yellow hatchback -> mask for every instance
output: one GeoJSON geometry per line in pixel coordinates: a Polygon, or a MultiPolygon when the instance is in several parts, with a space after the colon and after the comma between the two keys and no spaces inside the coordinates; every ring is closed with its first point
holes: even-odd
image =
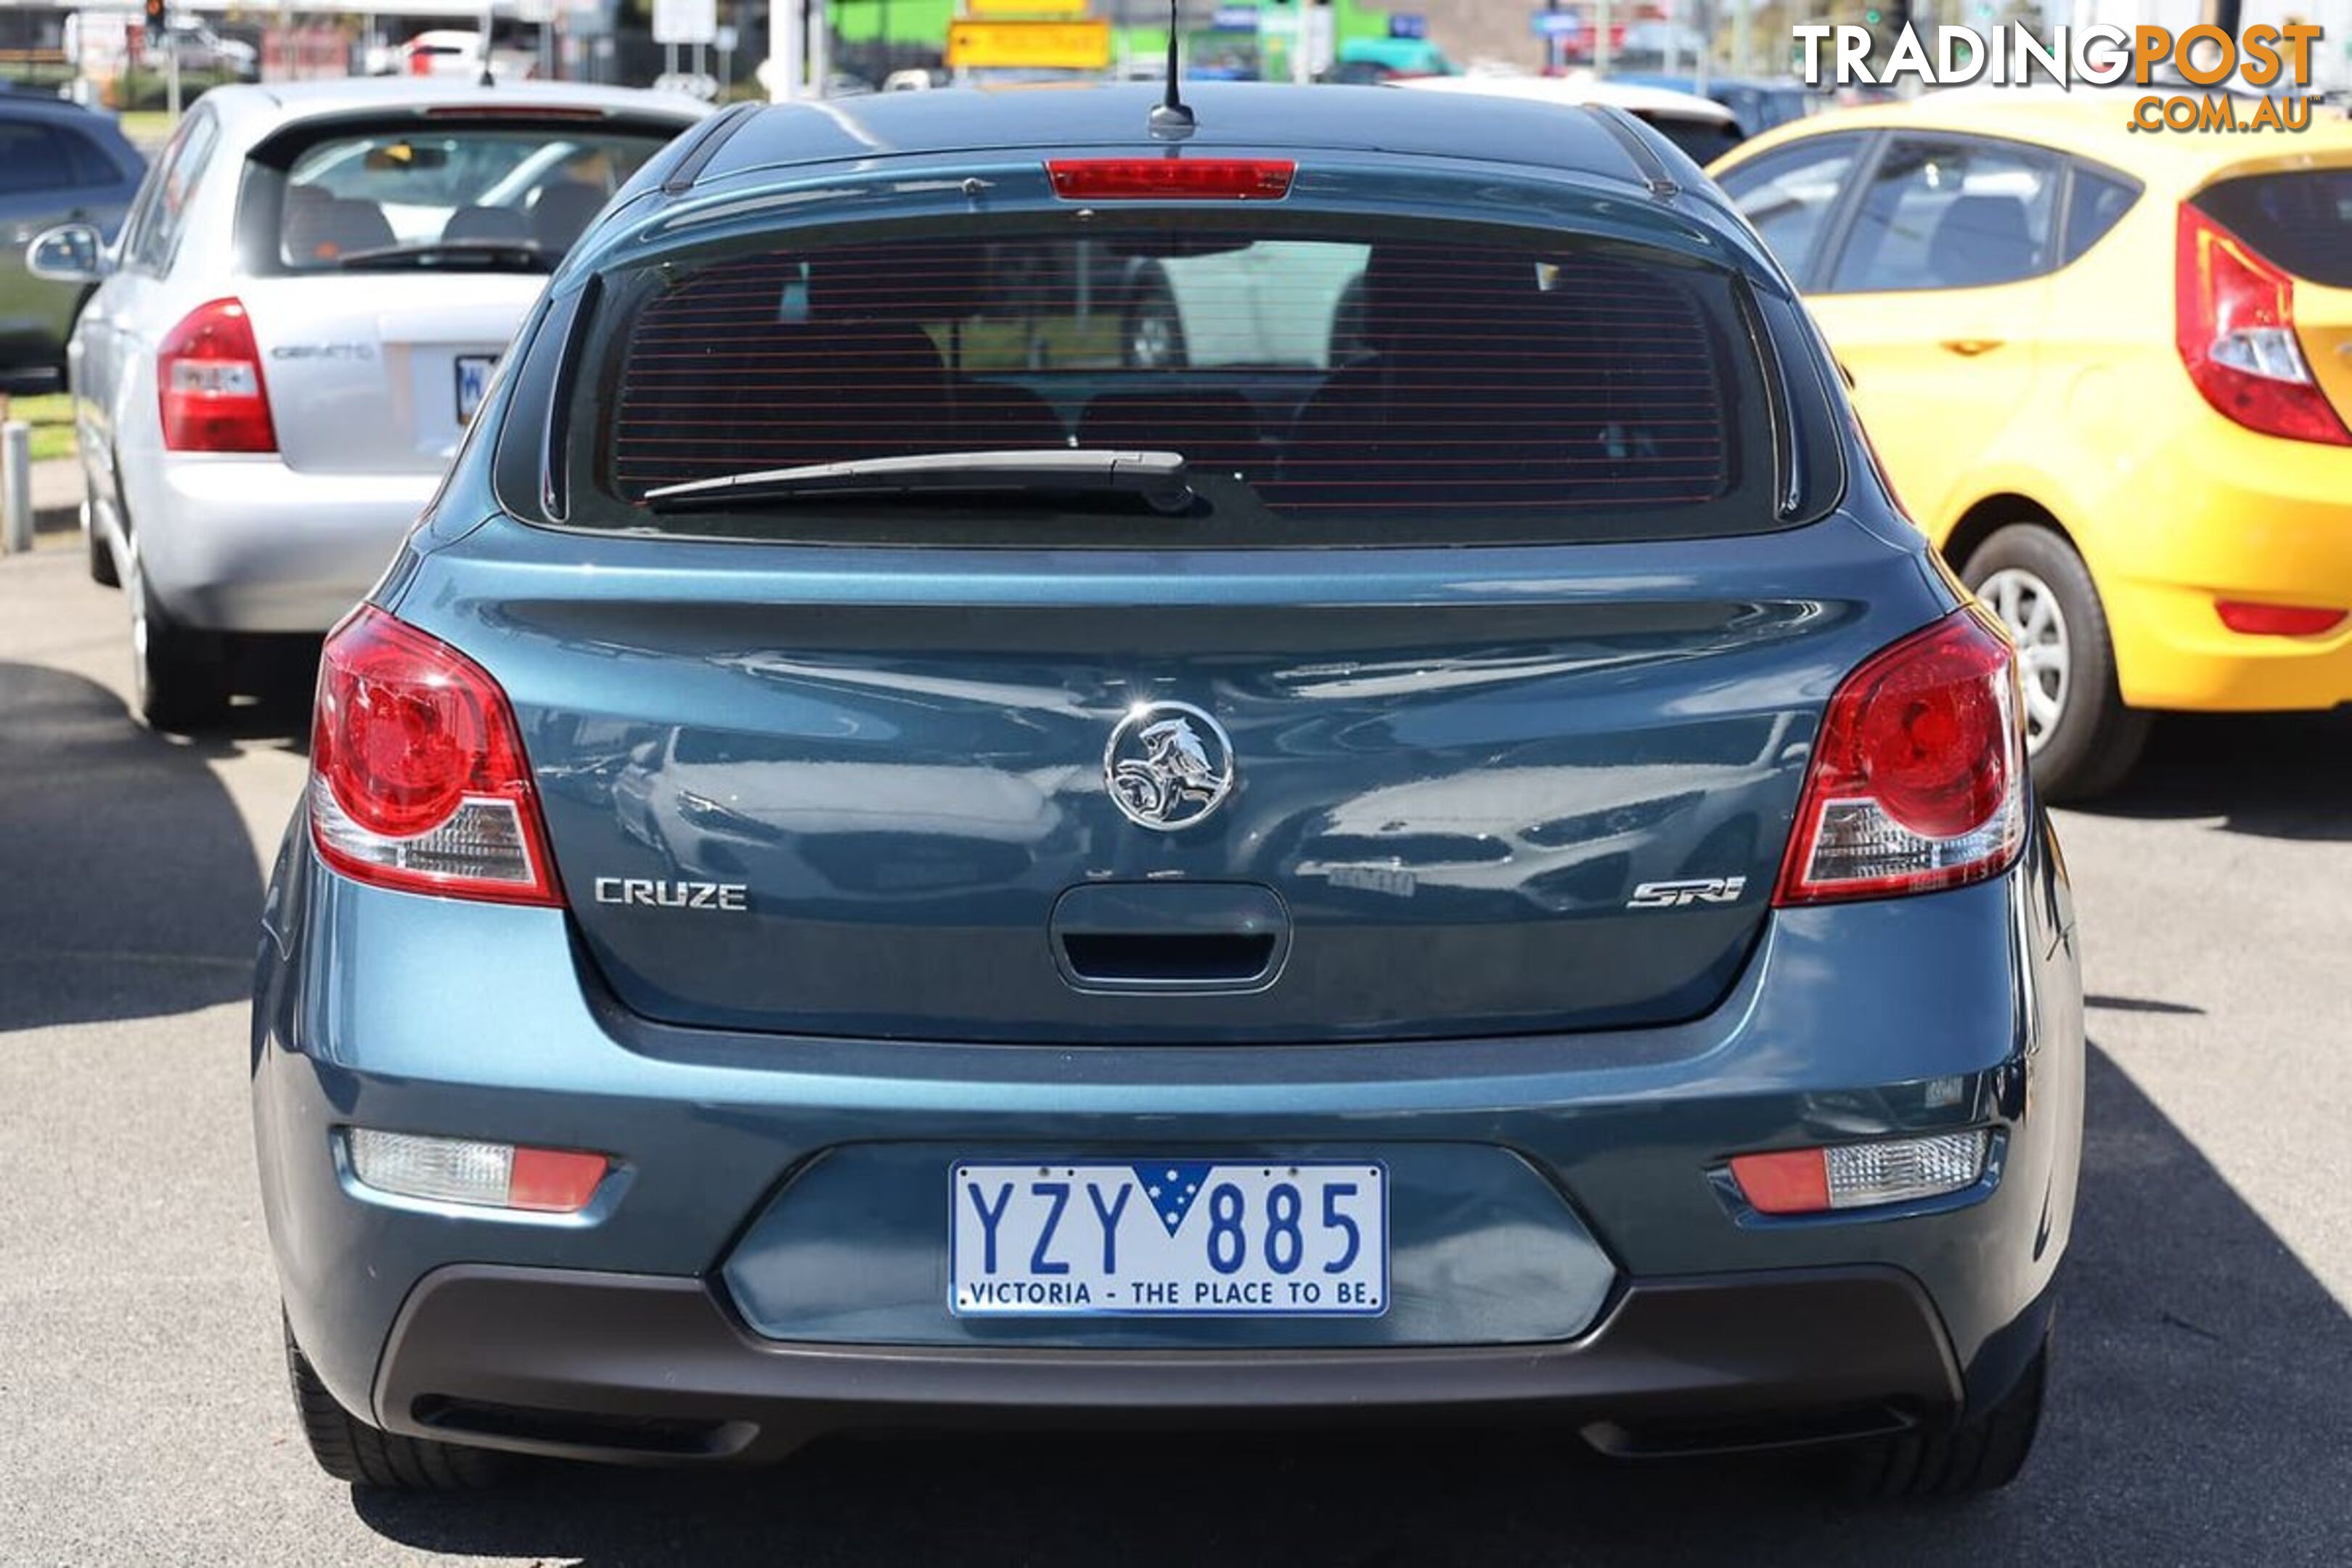
{"type": "Polygon", "coordinates": [[[2137,760],[2150,710],[2314,710],[2352,701],[2352,123],[2329,118],[2294,133],[2143,132],[2127,130],[2128,97],[1978,91],[1817,117],[1747,142],[1711,169],[1798,282],[1850,379],[1867,432],[1907,510],[2009,627],[2020,646],[2033,768],[2048,796],[2080,798],[2114,786],[2137,760]]]}

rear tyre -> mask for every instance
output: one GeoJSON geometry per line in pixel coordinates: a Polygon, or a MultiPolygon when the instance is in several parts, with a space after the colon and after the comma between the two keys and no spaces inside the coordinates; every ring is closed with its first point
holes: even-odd
{"type": "Polygon", "coordinates": [[[80,509],[80,524],[88,553],[89,572],[93,582],[105,587],[121,587],[120,576],[110,547],[96,527],[93,503],[86,495],[80,509]]]}
{"type": "Polygon", "coordinates": [[[153,602],[134,559],[131,580],[127,585],[131,615],[131,633],[134,703],[139,717],[151,730],[188,734],[217,723],[225,717],[229,697],[226,668],[215,642],[180,627],[153,602]]]}
{"type": "Polygon", "coordinates": [[[395,1489],[436,1491],[477,1489],[497,1483],[508,1468],[507,1455],[387,1433],[351,1415],[325,1388],[295,1341],[289,1324],[283,1333],[292,1398],[309,1448],[320,1468],[333,1479],[353,1485],[395,1489]]]}
{"type": "Polygon", "coordinates": [[[2032,773],[2042,796],[2053,803],[2089,799],[2116,787],[2136,765],[2149,732],[2150,715],[2124,706],[2107,619],[2088,568],[2062,537],[2033,522],[2001,527],[1976,549],[1961,570],[1964,580],[2004,623],[2018,645],[2032,773]]]}
{"type": "Polygon", "coordinates": [[[1847,1488],[1859,1498],[1876,1500],[1909,1500],[1983,1493],[2006,1486],[2021,1473],[2039,1431],[2051,1345],[2046,1336],[2016,1384],[2001,1400],[1951,1428],[1937,1432],[1915,1431],[1874,1440],[1854,1448],[1848,1457],[1847,1488]]]}

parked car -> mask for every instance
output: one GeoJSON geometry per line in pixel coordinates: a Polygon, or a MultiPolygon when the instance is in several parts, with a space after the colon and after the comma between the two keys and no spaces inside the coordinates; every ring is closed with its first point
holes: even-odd
{"type": "MultiPolygon", "coordinates": [[[[223,36],[197,16],[184,15],[171,18],[168,47],[177,55],[178,64],[183,70],[224,73],[247,81],[258,79],[260,53],[250,41],[223,36]]],[[[147,60],[151,65],[155,57],[151,54],[147,60]]]]}
{"type": "Polygon", "coordinates": [[[2008,623],[2024,658],[2029,741],[2038,774],[2053,798],[2093,796],[2122,781],[2138,757],[2152,710],[2326,710],[2352,698],[2352,125],[2322,116],[2291,138],[2131,133],[2127,97],[1956,93],[1809,121],[1743,147],[1713,171],[1798,280],[1847,372],[1874,442],[1917,524],[2008,623]]]}
{"type": "MultiPolygon", "coordinates": [[[[430,29],[415,35],[401,43],[370,52],[367,63],[368,74],[437,78],[478,81],[482,72],[482,34],[461,29],[430,29]]],[[[490,48],[490,70],[494,80],[526,79],[537,74],[539,59],[534,48],[498,42],[494,35],[490,48]]]]}
{"type": "Polygon", "coordinates": [[[1472,75],[1395,79],[1384,84],[1400,89],[1517,99],[1567,108],[1603,105],[1618,109],[1658,131],[1676,147],[1702,166],[1739,143],[1747,133],[1729,110],[1709,99],[1661,88],[1634,85],[1587,74],[1556,76],[1472,75]]]}
{"type": "Polygon", "coordinates": [[[1381,89],[1198,86],[1189,139],[1153,134],[1157,87],[745,106],[649,162],[562,264],[399,559],[325,644],[308,793],[274,873],[257,988],[251,1089],[299,1422],[324,1468],[363,1486],[482,1482],[504,1452],[695,1464],[772,1457],[830,1430],[1100,1418],[1517,1417],[1628,1454],[1841,1438],[1864,1488],[1906,1496],[2000,1486],[2023,1464],[2040,1414],[2052,1288],[2074,1212],[2084,1054],[2071,899],[2023,763],[2011,647],[1882,490],[1820,340],[1768,253],[1670,142],[1617,111],[1381,89]],[[1366,279],[1363,353],[1339,365],[1237,353],[1211,365],[1025,358],[1005,259],[1088,242],[1115,256],[1255,258],[1197,283],[1240,340],[1289,279],[1321,299],[1336,250],[1366,279]]]}
{"type": "Polygon", "coordinates": [[[1654,87],[1706,97],[1728,109],[1745,134],[1751,136],[1804,118],[1828,105],[1827,96],[1795,80],[1712,76],[1703,86],[1693,76],[1619,72],[1609,79],[1626,85],[1654,87]]]}
{"type": "Polygon", "coordinates": [[[0,237],[7,241],[0,250],[0,377],[15,380],[59,373],[65,363],[67,341],[86,290],[85,286],[37,279],[28,269],[25,245],[36,235],[61,222],[86,223],[107,239],[115,234],[144,173],[144,161],[111,119],[57,99],[12,92],[0,99],[0,237]]]}
{"type": "Polygon", "coordinates": [[[139,710],[154,726],[184,730],[215,721],[247,674],[241,654],[289,633],[317,637],[365,590],[436,486],[521,316],[567,248],[615,189],[672,135],[708,111],[691,100],[586,86],[482,88],[444,81],[352,80],[215,89],[196,103],[159,158],[116,244],[85,224],[49,230],[29,247],[35,272],[68,287],[97,286],[69,345],[92,575],[127,587],[139,710]]]}

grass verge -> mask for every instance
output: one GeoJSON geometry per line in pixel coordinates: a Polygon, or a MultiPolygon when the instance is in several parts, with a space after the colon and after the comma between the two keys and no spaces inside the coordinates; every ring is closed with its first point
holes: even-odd
{"type": "Polygon", "coordinates": [[[21,395],[6,398],[6,419],[26,421],[31,425],[30,446],[33,461],[71,457],[76,449],[71,399],[67,394],[59,393],[37,395],[21,395]]]}

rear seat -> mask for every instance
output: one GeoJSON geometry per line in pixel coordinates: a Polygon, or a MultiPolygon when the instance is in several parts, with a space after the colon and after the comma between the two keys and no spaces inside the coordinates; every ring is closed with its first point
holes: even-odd
{"type": "Polygon", "coordinates": [[[1080,447],[1177,451],[1193,467],[1249,473],[1269,468],[1271,454],[1262,440],[1255,406],[1239,392],[1213,390],[1172,390],[1165,392],[1105,395],[1088,403],[1077,425],[1077,444],[1080,447]]]}

